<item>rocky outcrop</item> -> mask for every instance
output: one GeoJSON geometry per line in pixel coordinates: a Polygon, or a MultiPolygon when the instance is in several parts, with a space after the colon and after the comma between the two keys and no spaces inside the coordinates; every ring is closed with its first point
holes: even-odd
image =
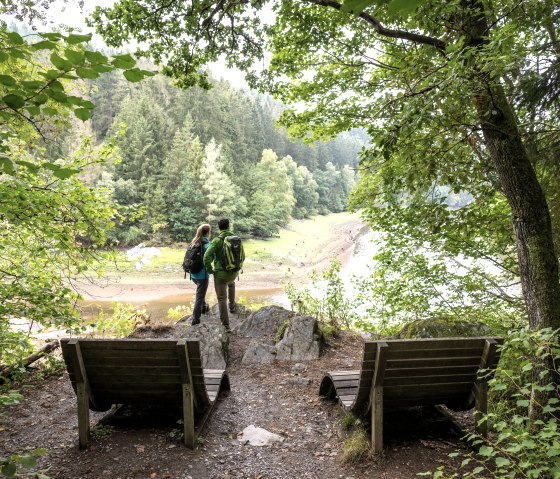
{"type": "Polygon", "coordinates": [[[246,337],[274,337],[279,328],[283,325],[284,322],[294,316],[294,313],[279,306],[271,305],[273,306],[266,306],[251,314],[241,323],[233,329],[236,334],[246,337]]]}
{"type": "Polygon", "coordinates": [[[228,335],[218,319],[211,320],[205,318],[201,323],[193,326],[184,326],[182,337],[199,341],[203,368],[216,369],[225,369],[227,365],[229,340],[228,335]]]}
{"type": "Polygon", "coordinates": [[[246,364],[270,363],[276,359],[287,361],[302,361],[315,359],[319,358],[321,336],[319,332],[317,321],[313,317],[296,315],[292,312],[278,306],[267,306],[252,314],[234,330],[236,334],[253,338],[246,351],[242,361],[246,364]]]}
{"type": "Polygon", "coordinates": [[[276,346],[276,357],[278,360],[297,361],[302,361],[318,359],[320,351],[320,341],[321,337],[316,319],[309,316],[294,316],[291,320],[281,340],[276,346]]]}
{"type": "Polygon", "coordinates": [[[487,336],[491,333],[489,328],[485,324],[446,317],[436,317],[434,318],[424,319],[410,322],[404,325],[397,338],[401,339],[436,338],[449,337],[472,337],[487,336]]]}

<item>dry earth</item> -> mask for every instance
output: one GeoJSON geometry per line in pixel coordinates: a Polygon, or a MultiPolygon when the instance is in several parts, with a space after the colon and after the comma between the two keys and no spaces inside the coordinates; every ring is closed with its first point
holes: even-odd
{"type": "MultiPolygon", "coordinates": [[[[309,276],[314,269],[320,271],[326,268],[334,256],[344,265],[353,254],[357,239],[366,226],[356,215],[346,215],[344,221],[323,224],[319,223],[316,229],[303,236],[296,231],[285,233],[290,239],[282,251],[271,251],[266,242],[261,243],[262,250],[276,258],[271,262],[264,262],[247,257],[238,286],[238,294],[242,295],[248,292],[255,296],[271,290],[281,291],[284,283],[289,279],[296,284],[307,281],[309,276]]],[[[178,265],[173,269],[152,274],[124,276],[108,280],[80,281],[74,285],[86,300],[133,302],[143,302],[152,301],[167,297],[179,297],[186,294],[193,294],[195,288],[191,282],[184,279],[182,270],[178,265]]],[[[298,220],[301,222],[310,220],[298,220]]]]}
{"type": "MultiPolygon", "coordinates": [[[[448,458],[448,453],[458,449],[466,451],[466,447],[447,422],[427,422],[418,410],[395,417],[387,417],[384,456],[366,459],[354,465],[344,464],[341,458],[343,443],[348,433],[341,427],[342,412],[337,405],[318,397],[318,388],[323,371],[358,368],[362,341],[358,336],[345,335],[323,348],[320,359],[305,363],[305,370],[294,372],[293,363],[280,362],[250,368],[240,362],[249,339],[232,335],[230,343],[230,361],[228,367],[232,390],[218,402],[195,451],[188,450],[181,444],[181,430],[177,422],[180,417],[179,411],[130,411],[118,419],[118,414],[101,426],[94,429],[90,449],[81,452],[77,446],[77,421],[75,396],[66,373],[41,382],[36,382],[21,390],[26,398],[22,404],[8,408],[9,417],[2,419],[0,431],[0,457],[13,452],[45,446],[49,453],[39,461],[50,477],[58,479],[95,478],[128,479],[170,478],[175,479],[227,479],[369,478],[406,479],[417,477],[416,473],[433,470],[440,464],[447,464],[448,470],[457,470],[457,460],[448,458]],[[259,426],[284,437],[284,442],[266,447],[243,445],[237,439],[237,434],[249,425],[259,426]],[[312,384],[294,383],[289,380],[298,377],[310,379],[312,384]]],[[[144,337],[173,337],[176,333],[172,327],[158,332],[143,332],[144,337]]],[[[91,420],[99,420],[103,415],[94,413],[91,420]]],[[[467,414],[460,419],[467,423],[472,420],[467,414]]]]}

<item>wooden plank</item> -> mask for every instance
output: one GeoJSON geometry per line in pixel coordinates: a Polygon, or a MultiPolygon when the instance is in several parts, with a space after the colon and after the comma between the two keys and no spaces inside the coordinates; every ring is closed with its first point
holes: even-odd
{"type": "Polygon", "coordinates": [[[176,340],[162,339],[82,339],[80,341],[83,352],[90,351],[99,351],[108,350],[112,352],[115,351],[137,350],[144,351],[160,351],[165,350],[174,352],[176,345],[176,340]]]}
{"type": "Polygon", "coordinates": [[[220,385],[222,380],[222,377],[218,378],[209,378],[205,376],[205,383],[207,386],[210,385],[220,385]]]}
{"type": "Polygon", "coordinates": [[[468,383],[472,384],[476,378],[476,374],[452,374],[450,375],[444,375],[409,377],[386,377],[384,383],[385,386],[393,386],[400,385],[405,386],[414,385],[445,384],[457,382],[464,383],[468,383]]]}
{"type": "Polygon", "coordinates": [[[385,375],[385,371],[387,362],[387,355],[389,347],[387,343],[383,341],[379,341],[377,344],[377,358],[373,375],[373,387],[382,387],[385,375]]]}
{"type": "Polygon", "coordinates": [[[476,375],[479,366],[471,365],[461,366],[449,366],[435,367],[413,368],[393,368],[387,371],[386,372],[386,378],[390,377],[393,378],[417,376],[417,377],[459,374],[471,374],[476,375]]]}
{"type": "Polygon", "coordinates": [[[161,393],[153,391],[144,391],[140,393],[124,392],[119,392],[115,391],[107,392],[107,396],[102,398],[111,404],[165,404],[171,406],[180,406],[182,402],[181,385],[176,392],[161,395],[161,393]]]}
{"type": "MultiPolygon", "coordinates": [[[[433,349],[420,347],[417,349],[393,350],[391,347],[389,354],[390,359],[394,357],[403,359],[420,357],[433,358],[463,356],[480,356],[483,348],[482,342],[480,345],[476,345],[472,347],[463,347],[455,348],[451,347],[447,348],[439,348],[433,349]]],[[[369,353],[363,357],[366,361],[375,360],[376,354],[374,353],[369,353]]]]}
{"type": "Polygon", "coordinates": [[[461,366],[478,365],[480,361],[480,356],[473,356],[471,357],[439,358],[429,359],[431,358],[406,359],[402,360],[396,359],[391,359],[387,361],[387,369],[417,368],[434,367],[442,367],[461,366]]]}
{"type": "Polygon", "coordinates": [[[106,394],[115,393],[123,394],[127,392],[131,394],[140,395],[145,392],[152,395],[156,394],[163,395],[181,391],[181,383],[173,384],[162,384],[151,386],[142,384],[140,385],[134,383],[126,384],[119,383],[107,384],[102,382],[97,384],[92,384],[92,388],[96,394],[102,397],[106,394]]]}
{"type": "Polygon", "coordinates": [[[88,365],[95,363],[97,367],[111,367],[115,366],[131,368],[150,367],[152,366],[157,367],[171,367],[178,368],[178,359],[176,355],[172,358],[161,358],[155,357],[151,358],[147,357],[127,358],[117,358],[103,357],[91,358],[93,357],[84,358],[88,365]]]}
{"type": "Polygon", "coordinates": [[[335,388],[352,387],[358,387],[359,385],[359,380],[357,379],[351,379],[349,380],[338,380],[333,382],[335,388]]]}
{"type": "Polygon", "coordinates": [[[383,387],[381,385],[372,387],[371,410],[372,438],[372,446],[374,453],[378,454],[383,451],[383,397],[384,391],[383,387]]]}
{"type": "Polygon", "coordinates": [[[183,410],[184,439],[185,445],[192,450],[195,446],[195,430],[194,426],[195,422],[194,413],[194,397],[192,384],[183,384],[182,388],[183,410]]]}
{"type": "Polygon", "coordinates": [[[125,359],[137,359],[142,363],[143,358],[160,359],[177,359],[177,355],[176,351],[167,349],[163,350],[148,350],[144,351],[135,349],[131,350],[110,350],[98,349],[100,350],[91,349],[88,351],[83,353],[83,357],[88,361],[92,361],[102,359],[110,359],[118,364],[118,360],[122,358],[125,359]]]}
{"type": "Polygon", "coordinates": [[[391,349],[391,351],[397,351],[424,348],[422,349],[440,349],[468,347],[472,347],[478,345],[482,348],[487,337],[471,337],[465,338],[454,337],[450,338],[424,338],[403,340],[401,339],[387,339],[382,341],[387,343],[391,349]]]}
{"type": "Polygon", "coordinates": [[[346,371],[338,370],[337,371],[333,371],[328,373],[328,375],[334,378],[337,376],[356,375],[360,376],[361,370],[350,370],[346,371]]]}
{"type": "Polygon", "coordinates": [[[79,448],[84,449],[88,447],[90,430],[89,404],[91,393],[86,370],[83,361],[79,340],[73,339],[66,343],[64,347],[65,351],[65,359],[67,363],[73,371],[76,384],[78,419],[79,443],[79,448]]]}
{"type": "Polygon", "coordinates": [[[407,386],[400,385],[387,387],[384,388],[384,396],[387,398],[395,398],[404,397],[408,398],[434,396],[447,395],[452,395],[459,398],[464,396],[465,399],[467,399],[472,387],[472,383],[466,382],[468,383],[445,383],[434,385],[423,385],[421,388],[415,385],[407,386]]]}
{"type": "Polygon", "coordinates": [[[88,372],[88,376],[92,384],[98,384],[103,382],[109,384],[116,384],[120,383],[131,384],[144,384],[148,385],[153,384],[182,384],[179,373],[171,375],[172,374],[162,374],[158,375],[148,374],[112,374],[108,373],[102,374],[90,373],[88,372]]]}
{"type": "Polygon", "coordinates": [[[105,375],[125,376],[130,375],[149,375],[153,376],[162,375],[173,375],[180,376],[180,373],[178,369],[178,364],[177,362],[171,366],[148,366],[144,365],[130,366],[126,366],[102,364],[88,364],[88,374],[105,375]]]}

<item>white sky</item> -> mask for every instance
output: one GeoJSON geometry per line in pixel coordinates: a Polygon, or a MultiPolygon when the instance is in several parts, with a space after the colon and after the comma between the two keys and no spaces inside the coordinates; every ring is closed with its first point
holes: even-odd
{"type": "MultiPolygon", "coordinates": [[[[55,0],[51,5],[47,13],[48,27],[55,28],[58,26],[66,26],[74,28],[86,33],[93,32],[93,29],[85,26],[85,18],[89,16],[97,6],[110,7],[115,3],[115,0],[85,0],[83,10],[79,8],[77,2],[70,0],[65,3],[61,0],[55,0]]],[[[210,69],[214,77],[218,79],[225,79],[237,88],[247,87],[243,73],[236,69],[229,69],[225,66],[225,62],[221,61],[210,65],[210,69]]],[[[94,43],[99,44],[103,43],[101,38],[95,34],[94,43]]],[[[38,30],[42,30],[41,25],[37,25],[38,30]]]]}

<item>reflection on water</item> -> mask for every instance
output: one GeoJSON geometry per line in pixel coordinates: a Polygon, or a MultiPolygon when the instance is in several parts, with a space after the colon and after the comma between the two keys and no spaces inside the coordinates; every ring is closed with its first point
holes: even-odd
{"type": "MultiPolygon", "coordinates": [[[[352,280],[353,276],[362,276],[368,273],[373,253],[373,234],[370,230],[357,239],[353,255],[340,273],[343,280],[346,293],[350,298],[355,294],[352,280]]],[[[169,309],[185,306],[188,314],[192,311],[194,300],[194,287],[193,290],[180,295],[169,296],[146,302],[126,302],[146,311],[153,320],[165,320],[168,316],[169,309]]],[[[249,306],[253,305],[274,304],[291,310],[291,304],[282,288],[251,290],[237,289],[237,300],[241,303],[249,306]]],[[[101,309],[109,315],[112,311],[112,301],[89,300],[81,302],[82,316],[89,319],[96,317],[101,309]]],[[[211,305],[216,303],[216,297],[210,286],[207,295],[207,300],[211,305]]]]}
{"type": "MultiPolygon", "coordinates": [[[[168,316],[168,310],[183,306],[186,307],[187,315],[192,312],[194,301],[194,291],[183,294],[169,296],[147,302],[127,301],[126,304],[131,304],[140,309],[145,309],[151,319],[158,320],[165,320],[168,316]]],[[[245,290],[238,289],[236,297],[239,302],[248,306],[259,304],[275,304],[289,308],[290,304],[282,289],[275,289],[245,290]]],[[[80,302],[80,307],[82,311],[82,317],[89,319],[95,318],[101,310],[108,314],[112,314],[112,301],[105,301],[89,300],[80,302]]],[[[217,303],[215,293],[209,290],[206,297],[210,305],[217,303]]]]}

